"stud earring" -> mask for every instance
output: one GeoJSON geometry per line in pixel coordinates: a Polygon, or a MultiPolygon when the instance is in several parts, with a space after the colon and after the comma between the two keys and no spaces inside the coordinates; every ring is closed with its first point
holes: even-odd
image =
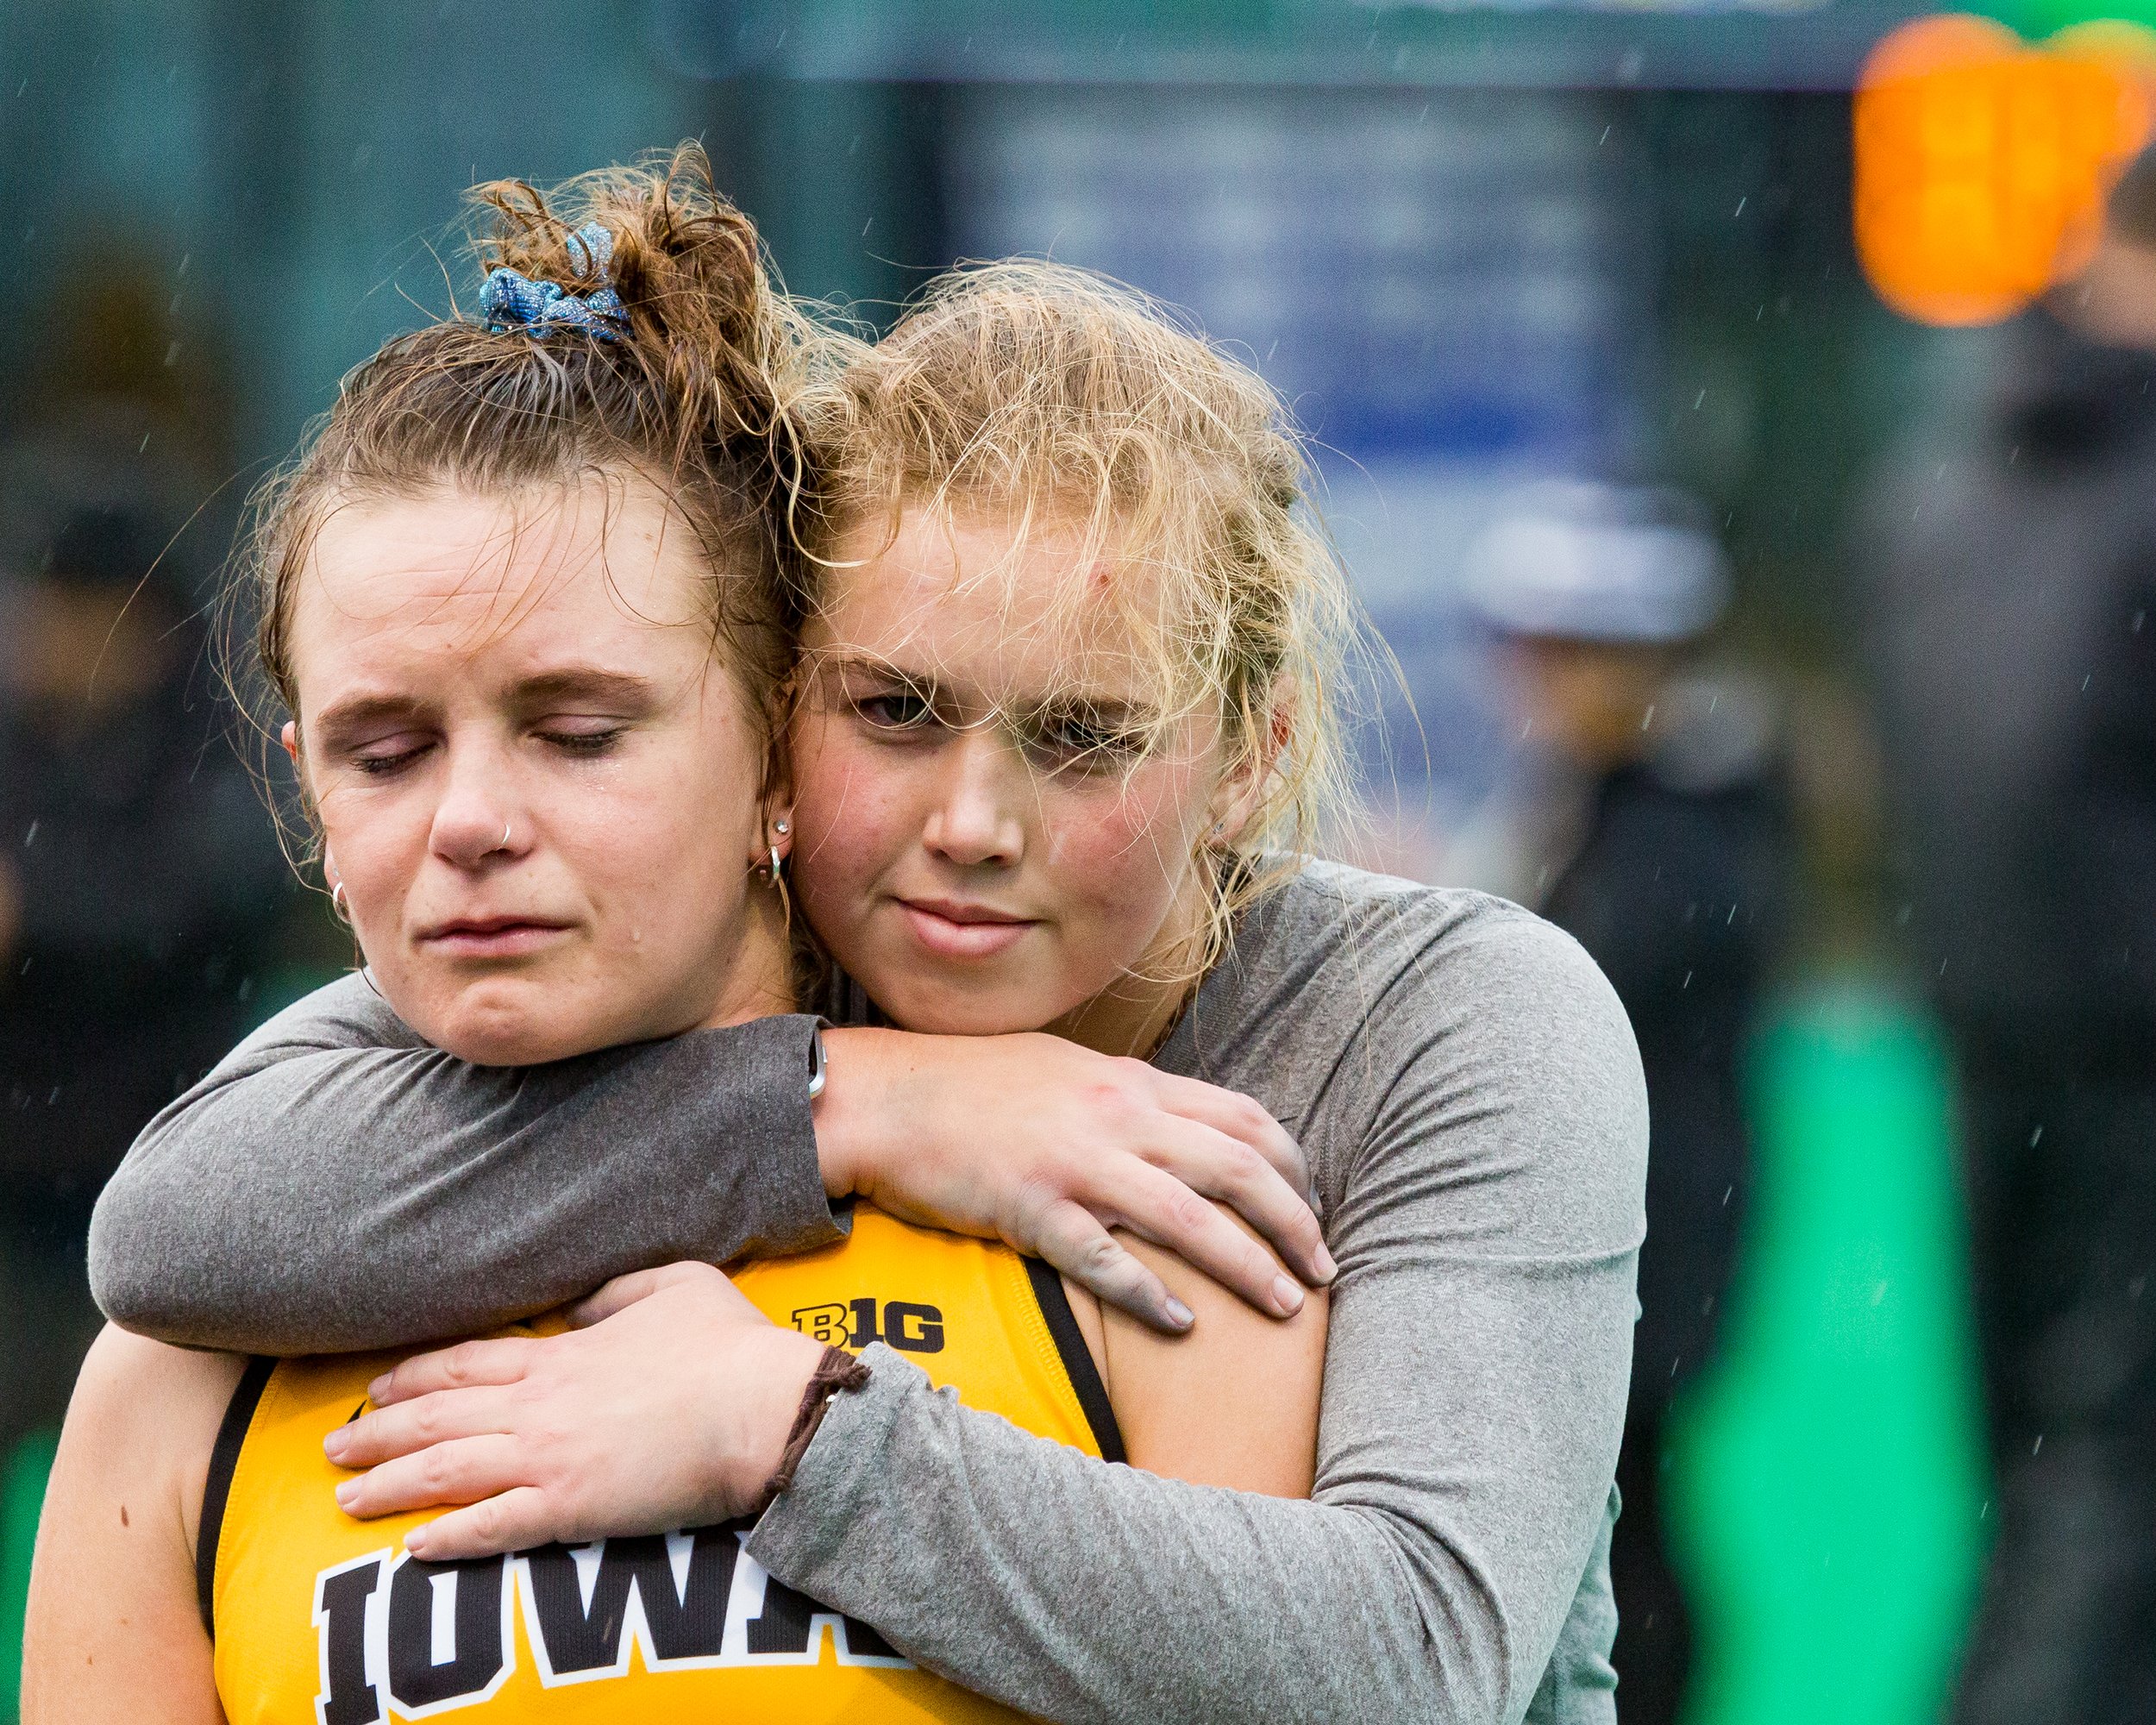
{"type": "Polygon", "coordinates": [[[780,819],[774,822],[774,830],[777,835],[783,837],[790,832],[790,824],[786,819],[780,819]]]}

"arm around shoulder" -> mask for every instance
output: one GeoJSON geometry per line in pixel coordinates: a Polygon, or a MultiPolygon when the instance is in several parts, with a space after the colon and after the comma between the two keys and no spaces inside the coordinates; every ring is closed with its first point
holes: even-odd
{"type": "Polygon", "coordinates": [[[356,976],[323,988],[265,1026],[147,1126],[100,1199],[90,1239],[92,1288],[108,1316],[132,1329],[184,1345],[269,1353],[343,1351],[467,1333],[559,1304],[616,1274],[659,1262],[799,1249],[838,1237],[824,1188],[805,1083],[813,1020],[793,1014],[528,1068],[474,1067],[420,1042],[356,976]]]}
{"type": "Polygon", "coordinates": [[[1257,1002],[1264,1035],[1306,1037],[1321,1088],[1297,1122],[1319,1164],[1338,1277],[1331,1292],[1314,1490],[1304,1503],[1154,1477],[1062,1452],[935,1393],[899,1356],[880,1358],[868,1389],[836,1405],[789,1491],[759,1523],[750,1550],[787,1583],[873,1623],[926,1664],[1025,1710],[1058,1718],[1187,1720],[1419,1718],[1459,1725],[1520,1717],[1543,1682],[1567,1621],[1589,1598],[1625,1405],[1645,1166],[1645,1094],[1629,1028],[1606,982],[1570,938],[1512,906],[1431,902],[1431,938],[1357,952],[1353,1022],[1298,969],[1286,996],[1257,1002]]]}

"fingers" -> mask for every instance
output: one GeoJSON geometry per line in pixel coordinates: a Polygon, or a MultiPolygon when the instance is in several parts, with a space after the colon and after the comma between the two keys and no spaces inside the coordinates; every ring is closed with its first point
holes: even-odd
{"type": "Polygon", "coordinates": [[[411,1358],[372,1382],[367,1394],[379,1408],[438,1391],[483,1385],[503,1385],[521,1380],[539,1343],[531,1339],[505,1339],[467,1342],[411,1358]]]}
{"type": "Polygon", "coordinates": [[[452,1561],[526,1549],[571,1535],[552,1525],[546,1494],[536,1487],[517,1487],[448,1514],[412,1530],[406,1537],[405,1546],[414,1556],[433,1562],[452,1561]]]}
{"type": "Polygon", "coordinates": [[[573,1327],[588,1327],[669,1287],[705,1277],[723,1277],[723,1273],[706,1263],[689,1261],[642,1270],[616,1276],[568,1309],[567,1315],[573,1327]]]}
{"type": "Polygon", "coordinates": [[[483,1386],[436,1392],[367,1412],[326,1436],[323,1449],[330,1460],[344,1468],[366,1468],[448,1440],[506,1432],[512,1428],[510,1391],[501,1387],[483,1386]]]}
{"type": "Polygon", "coordinates": [[[1149,1159],[1197,1193],[1227,1204],[1278,1251],[1282,1260],[1312,1285],[1327,1285],[1338,1273],[1315,1212],[1269,1160],[1254,1149],[1247,1138],[1224,1133],[1208,1124],[1189,1118],[1183,1130],[1164,1134],[1149,1159]]]}
{"type": "Polygon", "coordinates": [[[1265,1108],[1246,1095],[1188,1077],[1148,1069],[1162,1105],[1175,1113],[1248,1145],[1277,1171],[1285,1182],[1314,1206],[1315,1199],[1305,1157],[1298,1144],[1265,1108]]]}
{"type": "Polygon", "coordinates": [[[434,1506],[469,1504],[521,1484],[517,1465],[523,1449],[518,1440],[506,1433],[493,1433],[439,1442],[414,1454],[396,1457],[339,1484],[335,1492],[339,1504],[348,1514],[363,1520],[434,1506]]]}
{"type": "Polygon", "coordinates": [[[615,1277],[567,1309],[567,1317],[572,1326],[580,1328],[591,1326],[657,1293],[663,1285],[664,1268],[642,1270],[615,1277]]]}
{"type": "Polygon", "coordinates": [[[1114,1240],[1100,1222],[1084,1206],[1065,1200],[1052,1204],[1039,1216],[1029,1249],[1092,1293],[1103,1302],[1124,1311],[1149,1327],[1172,1335],[1189,1328],[1194,1314],[1169,1292],[1159,1277],[1114,1240]]]}
{"type": "MultiPolygon", "coordinates": [[[[1274,1255],[1174,1173],[1133,1160],[1116,1171],[1114,1204],[1125,1224],[1144,1238],[1172,1251],[1262,1312],[1284,1318],[1300,1309],[1304,1290],[1284,1272],[1274,1255]]],[[[1209,1130],[1186,1121],[1182,1130],[1194,1133],[1209,1130]]]]}

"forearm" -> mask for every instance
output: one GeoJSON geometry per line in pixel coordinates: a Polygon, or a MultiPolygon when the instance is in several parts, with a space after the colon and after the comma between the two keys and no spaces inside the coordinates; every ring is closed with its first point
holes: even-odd
{"type": "Polygon", "coordinates": [[[1385,1609],[1360,1614],[1344,1639],[1336,1614],[1313,1605],[1378,1578],[1381,1600],[1404,1590],[1383,1528],[1356,1511],[1189,1486],[1100,1463],[962,1408],[898,1358],[877,1350],[869,1391],[837,1402],[789,1494],[767,1515],[749,1546],[752,1556],[812,1596],[872,1622],[920,1662],[969,1687],[1048,1720],[1206,1721],[1438,1716],[1418,1700],[1428,1657],[1412,1623],[1385,1609]],[[868,1454],[904,1490],[887,1494],[842,1454],[868,1454]]]}
{"type": "Polygon", "coordinates": [[[1019,1244],[1139,1317],[1172,1327],[1165,1287],[1106,1234],[1104,1215],[1128,1221],[1251,1302],[1278,1308],[1279,1263],[1191,1193],[1232,1201],[1313,1281],[1328,1275],[1313,1215],[1279,1170],[1302,1180],[1301,1157],[1275,1120],[1244,1100],[1040,1035],[965,1039],[862,1028],[830,1031],[829,1084],[811,1107],[811,1019],[780,1017],[521,1070],[473,1068],[426,1045],[356,976],[323,988],[265,1026],[144,1131],[101,1201],[91,1239],[93,1290],[116,1321],[166,1340],[255,1352],[291,1352],[404,1345],[485,1328],[577,1296],[612,1275],[684,1258],[716,1262],[813,1248],[842,1233],[827,1199],[855,1193],[914,1221],[1019,1244]]]}
{"type": "Polygon", "coordinates": [[[1458,1303],[1407,1323],[1386,1290],[1344,1284],[1336,1299],[1333,1366],[1316,1496],[1301,1503],[1187,1485],[1095,1462],[957,1405],[896,1355],[876,1350],[869,1389],[835,1403],[791,1490],[760,1522],[749,1550],[776,1575],[835,1608],[869,1621],[923,1663],[1024,1710],[1056,1720],[1422,1720],[1489,1724],[1521,1718],[1545,1671],[1602,1523],[1623,1402],[1632,1285],[1627,1251],[1533,1311],[1508,1267],[1452,1279],[1458,1303]],[[1548,1411],[1526,1423],[1508,1415],[1524,1404],[1548,1411]]]}
{"type": "Polygon", "coordinates": [[[330,1012],[324,1025],[276,1020],[150,1124],[99,1201],[90,1241],[92,1287],[107,1314],[129,1329],[185,1345],[270,1353],[350,1350],[471,1333],[557,1304],[624,1270],[683,1258],[713,1260],[805,1247],[837,1237],[819,1171],[806,1088],[809,1021],[779,1018],[530,1069],[475,1068],[423,1045],[352,1045],[375,1027],[330,1012]]]}

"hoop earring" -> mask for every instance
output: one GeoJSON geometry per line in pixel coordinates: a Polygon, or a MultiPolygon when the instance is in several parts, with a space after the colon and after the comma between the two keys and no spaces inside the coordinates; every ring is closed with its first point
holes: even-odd
{"type": "Polygon", "coordinates": [[[340,880],[334,885],[330,898],[334,913],[339,920],[349,926],[352,920],[347,901],[345,884],[340,880]]]}
{"type": "Polygon", "coordinates": [[[792,912],[791,897],[785,878],[785,857],[774,844],[768,847],[767,861],[755,866],[755,870],[777,894],[780,904],[783,924],[789,938],[792,932],[792,912]]]}

